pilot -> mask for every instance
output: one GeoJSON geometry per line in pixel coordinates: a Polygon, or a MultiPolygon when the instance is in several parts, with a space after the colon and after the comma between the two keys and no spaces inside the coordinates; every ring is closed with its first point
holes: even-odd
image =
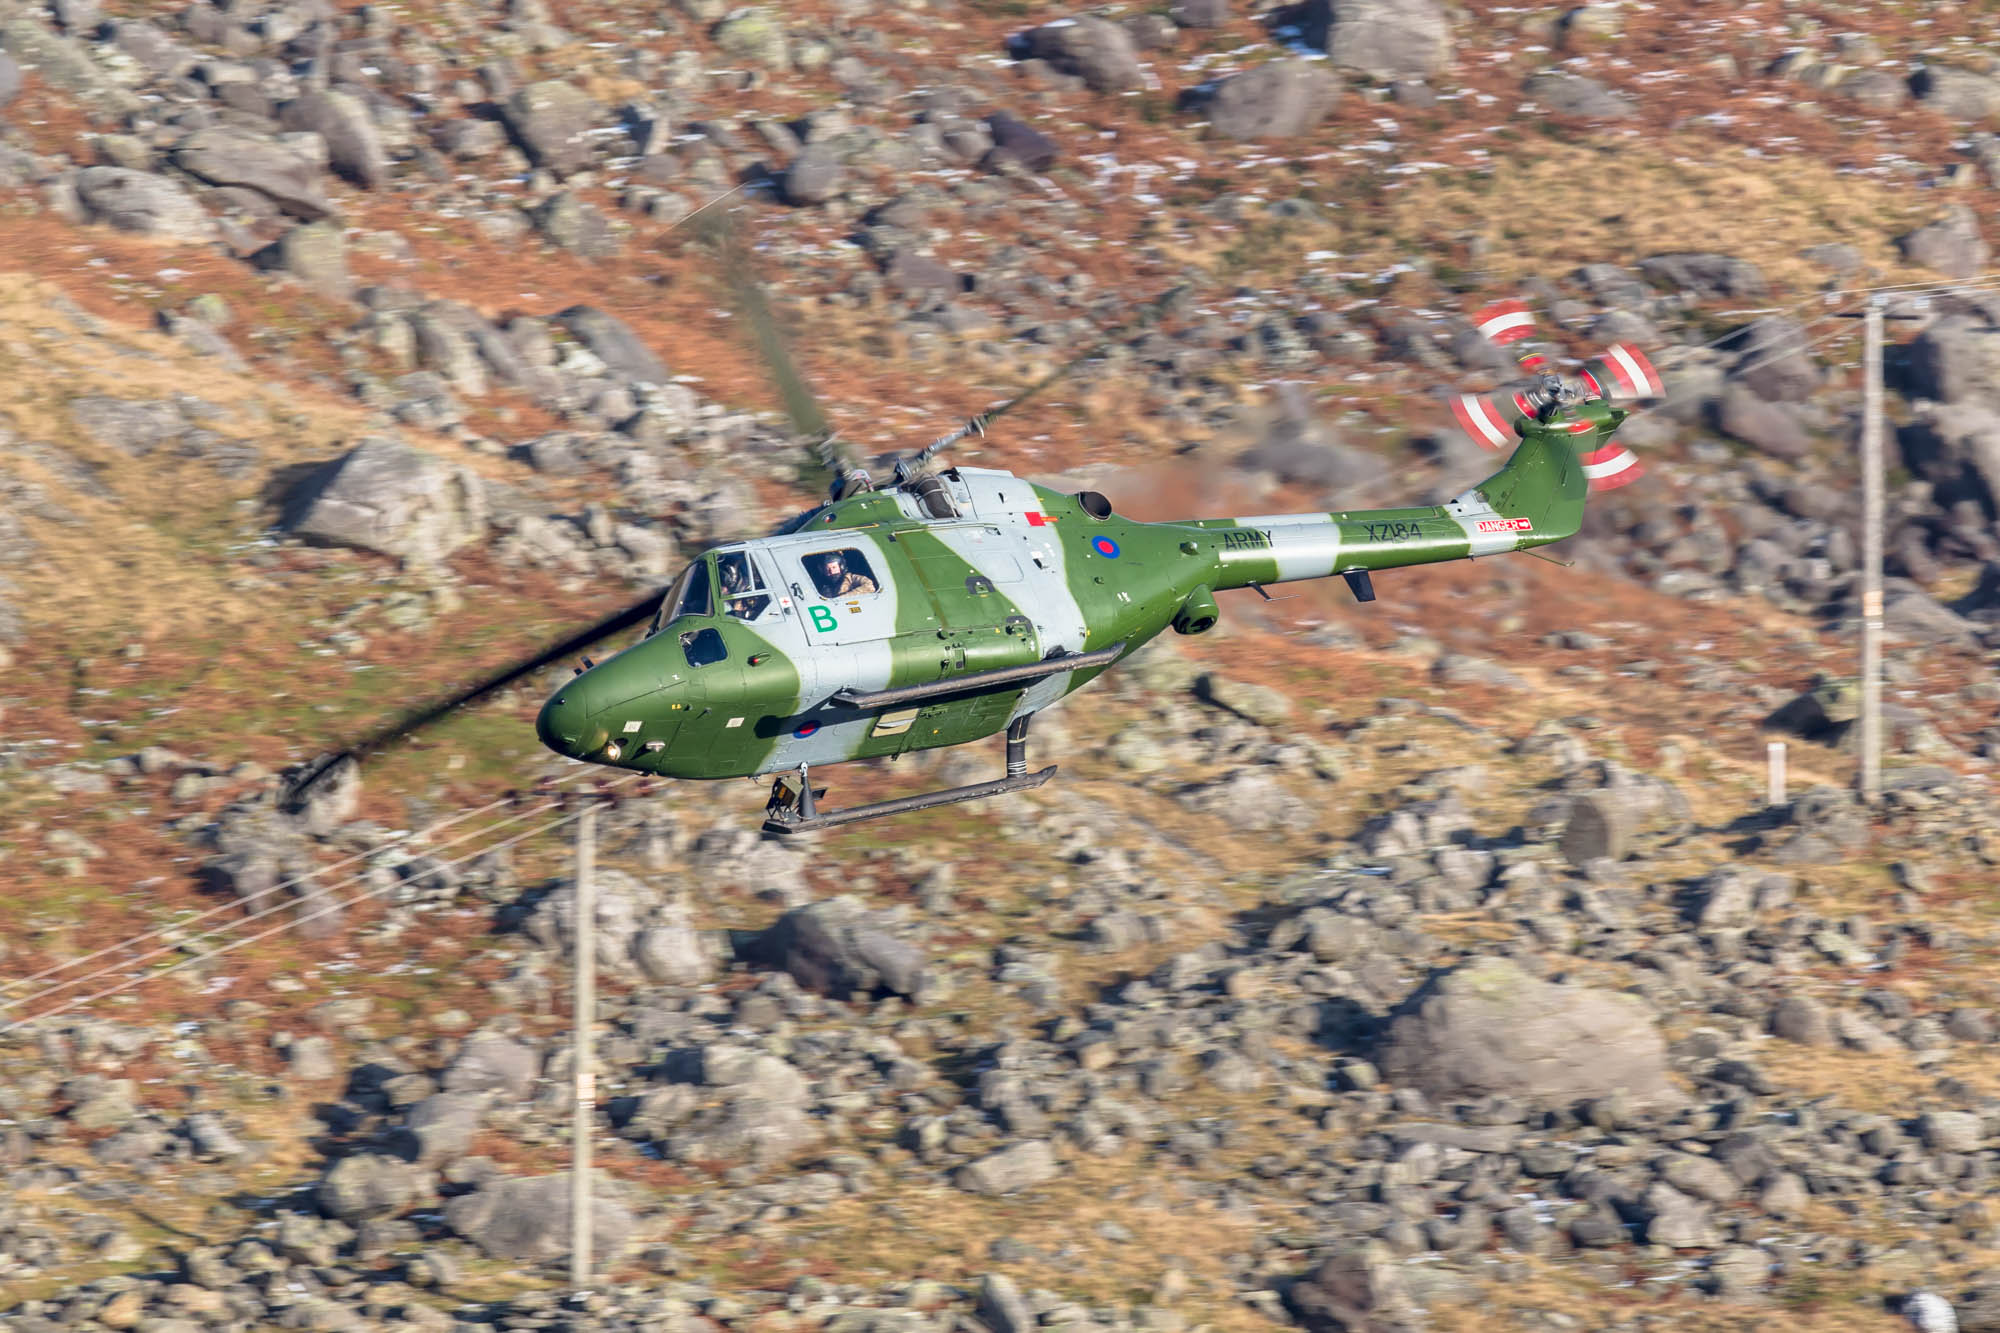
{"type": "Polygon", "coordinates": [[[822,573],[817,581],[823,596],[834,597],[860,593],[874,593],[879,591],[875,581],[866,574],[846,569],[841,552],[830,552],[822,557],[822,573]]]}
{"type": "Polygon", "coordinates": [[[723,556],[719,563],[720,579],[725,597],[733,597],[747,591],[747,575],[743,558],[738,555],[723,556]]]}

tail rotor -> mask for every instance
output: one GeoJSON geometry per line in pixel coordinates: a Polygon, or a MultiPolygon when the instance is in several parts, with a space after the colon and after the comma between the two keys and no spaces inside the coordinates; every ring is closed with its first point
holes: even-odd
{"type": "MultiPolygon", "coordinates": [[[[1471,317],[1474,330],[1496,346],[1516,352],[1515,360],[1529,383],[1513,383],[1487,395],[1459,393],[1452,398],[1453,413],[1466,435],[1481,448],[1497,451],[1513,443],[1522,421],[1543,419],[1565,405],[1601,400],[1615,407],[1633,408],[1665,396],[1660,374],[1641,350],[1627,343],[1615,343],[1586,363],[1575,380],[1565,379],[1548,353],[1529,343],[1538,331],[1534,314],[1524,302],[1510,298],[1486,306],[1471,317]]],[[[1578,455],[1593,491],[1613,489],[1637,480],[1644,468],[1629,449],[1607,438],[1597,447],[1578,455]]],[[[1579,421],[1583,431],[1595,428],[1579,421]]]]}

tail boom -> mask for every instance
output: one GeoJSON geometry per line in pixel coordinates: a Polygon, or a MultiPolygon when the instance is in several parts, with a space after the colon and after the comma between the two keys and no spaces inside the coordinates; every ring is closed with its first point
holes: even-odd
{"type": "Polygon", "coordinates": [[[1519,447],[1500,472],[1445,504],[1421,507],[1261,516],[1192,522],[1185,526],[1219,530],[1213,587],[1218,590],[1494,555],[1544,546],[1575,534],[1580,525],[1590,478],[1579,453],[1601,443],[1604,450],[1623,452],[1609,441],[1609,432],[1582,438],[1569,427],[1529,426],[1519,447]]]}

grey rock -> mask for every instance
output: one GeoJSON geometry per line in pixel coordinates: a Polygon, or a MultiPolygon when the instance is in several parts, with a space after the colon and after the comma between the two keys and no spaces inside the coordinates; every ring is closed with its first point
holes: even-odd
{"type": "Polygon", "coordinates": [[[326,145],[328,166],[366,189],[377,189],[389,180],[389,162],[380,133],[364,102],[350,93],[332,90],[310,91],[286,104],[280,115],[280,122],[287,130],[319,133],[326,145]]]}
{"type": "Polygon", "coordinates": [[[488,520],[484,484],[475,474],[385,437],[372,437],[298,486],[288,499],[283,528],[303,540],[351,547],[433,564],[483,535],[488,520]]]}
{"type": "Polygon", "coordinates": [[[1737,357],[1729,372],[1732,380],[1748,387],[1757,397],[1768,402],[1803,403],[1820,389],[1823,376],[1809,355],[1807,334],[1797,322],[1780,315],[1761,317],[1733,333],[1723,345],[1737,357]]]}
{"type": "Polygon", "coordinates": [[[976,1311],[978,1318],[994,1333],[1037,1333],[1038,1321],[1013,1281],[1004,1275],[989,1273],[981,1279],[976,1311]]]}
{"type": "Polygon", "coordinates": [[[116,115],[138,112],[147,106],[137,94],[122,85],[94,59],[82,42],[52,32],[39,18],[26,12],[12,10],[0,15],[0,47],[25,70],[34,70],[45,83],[77,96],[96,110],[116,115]]]}
{"type": "Polygon", "coordinates": [[[1780,404],[1765,402],[1743,383],[1730,384],[1717,406],[1716,425],[1722,432],[1773,457],[1789,461],[1802,459],[1810,450],[1811,442],[1796,416],[1780,404]]]}
{"type": "Polygon", "coordinates": [[[1770,1257],[1753,1246],[1734,1245],[1723,1248],[1710,1259],[1705,1283],[1711,1291],[1724,1298],[1739,1298],[1759,1292],[1769,1281],[1772,1265],[1770,1257]]]}
{"type": "Polygon", "coordinates": [[[419,1188],[416,1169],[406,1162],[375,1154],[364,1153],[342,1158],[327,1171],[316,1186],[315,1199],[323,1214],[348,1223],[400,1214],[418,1196],[419,1188]]]}
{"type": "Polygon", "coordinates": [[[785,69],[792,64],[791,44],[779,15],[767,7],[753,6],[734,11],[715,25],[711,35],[719,48],[734,58],[776,69],[785,69]]]}
{"type": "Polygon", "coordinates": [[[1231,17],[1230,0],[1175,0],[1169,15],[1175,23],[1187,28],[1214,28],[1224,26],[1231,17]]]}
{"type": "Polygon", "coordinates": [[[586,93],[561,80],[548,80],[528,85],[506,99],[502,106],[502,118],[509,132],[533,165],[565,177],[589,166],[592,156],[588,137],[599,116],[599,108],[586,93]]]}
{"type": "Polygon", "coordinates": [[[1984,121],[2000,113],[2000,80],[1969,70],[1943,66],[1925,65],[1912,77],[1911,87],[1921,105],[1951,119],[1966,122],[1984,121]]]}
{"type": "MultiPolygon", "coordinates": [[[[541,1177],[489,1181],[473,1193],[453,1198],[446,1206],[445,1219],[453,1231],[477,1245],[489,1258],[536,1263],[567,1255],[571,1236],[570,1176],[563,1173],[541,1177]]],[[[627,1249],[635,1223],[629,1208],[608,1197],[602,1188],[593,1190],[592,1253],[600,1262],[614,1262],[627,1249]]]]}
{"type": "Polygon", "coordinates": [[[184,241],[208,240],[214,233],[214,222],[198,203],[172,181],[148,173],[115,167],[91,167],[78,172],[74,180],[76,195],[86,221],[103,223],[123,231],[184,241]]]}
{"type": "Polygon", "coordinates": [[[200,1112],[186,1118],[184,1130],[197,1156],[206,1160],[231,1161],[248,1155],[252,1150],[225,1123],[219,1114],[212,1112],[200,1112]]]}
{"type": "Polygon", "coordinates": [[[1002,1196],[1047,1183],[1057,1176],[1059,1168],[1050,1144],[1043,1140],[1030,1140],[982,1157],[961,1167],[954,1179],[957,1187],[968,1192],[989,1196],[1002,1196]]]}
{"type": "Polygon", "coordinates": [[[1390,1248],[1377,1240],[1345,1242],[1285,1292],[1285,1301],[1307,1333],[1413,1333],[1428,1323],[1409,1289],[1403,1268],[1390,1248]]]}
{"type": "Polygon", "coordinates": [[[784,968],[802,985],[834,996],[884,989],[903,996],[917,996],[926,985],[928,961],[924,953],[901,937],[890,920],[866,909],[857,899],[844,895],[789,911],[745,948],[746,955],[770,965],[784,968]]]}
{"type": "Polygon", "coordinates": [[[441,1163],[462,1157],[469,1151],[478,1132],[487,1101],[485,1094],[466,1092],[454,1093],[444,1092],[425,1097],[410,1108],[396,1137],[395,1148],[405,1159],[420,1165],[441,1163]]]}
{"type": "Polygon", "coordinates": [[[293,1077],[302,1081],[313,1082],[330,1080],[338,1076],[340,1069],[333,1055],[331,1043],[327,1037],[314,1035],[293,1039],[286,1051],[287,1064],[293,1077]]]}
{"type": "Polygon", "coordinates": [[[1769,294],[1769,284],[1759,269],[1748,261],[1713,253],[1697,252],[1678,252],[1650,257],[1641,261],[1639,268],[1648,281],[1675,290],[1692,292],[1706,297],[1760,299],[1769,294]]]}
{"type": "Polygon", "coordinates": [[[22,90],[23,78],[20,66],[6,51],[0,49],[0,111],[12,103],[22,90]]]}
{"type": "Polygon", "coordinates": [[[1060,71],[1080,77],[1091,90],[1098,92],[1114,92],[1142,85],[1144,77],[1129,33],[1117,24],[1092,15],[1042,25],[1025,35],[1029,53],[1060,71]]]}
{"type": "Polygon", "coordinates": [[[1960,279],[1973,277],[1984,270],[1992,250],[1981,234],[1976,213],[1965,205],[1953,205],[1943,218],[1899,238],[1897,244],[1907,262],[1960,279]]]}
{"type": "Polygon", "coordinates": [[[793,159],[782,178],[783,193],[787,202],[800,207],[822,204],[838,195],[846,184],[846,170],[838,148],[831,141],[821,141],[807,146],[793,159]]]}
{"type": "Polygon", "coordinates": [[[1524,83],[1524,93],[1557,114],[1595,120],[1627,120],[1638,114],[1638,105],[1632,98],[1588,77],[1564,71],[1550,70],[1531,75],[1524,83]]]}
{"type": "Polygon", "coordinates": [[[1221,80],[1207,96],[1204,109],[1213,135],[1237,141],[1293,137],[1311,130],[1323,120],[1340,94],[1339,80],[1318,64],[1297,60],[1274,61],[1221,80]]]}
{"type": "Polygon", "coordinates": [[[532,1090],[539,1074],[540,1058],[530,1047],[498,1033],[481,1032],[468,1039],[457,1057],[443,1074],[442,1087],[447,1092],[491,1092],[516,1100],[525,1099],[532,1090]]]}
{"type": "Polygon", "coordinates": [[[613,315],[593,306],[579,305],[564,309],[554,318],[604,363],[612,372],[636,383],[664,384],[672,378],[667,368],[628,325],[613,315]]]}
{"type": "Polygon", "coordinates": [[[1572,799],[1559,846],[1572,865],[1581,867],[1599,859],[1622,860],[1633,853],[1637,838],[1648,830],[1664,828],[1686,818],[1686,798],[1664,781],[1640,778],[1625,780],[1619,786],[1581,793],[1572,799]]]}
{"type": "Polygon", "coordinates": [[[215,186],[250,189],[270,199],[280,210],[309,223],[332,217],[335,209],[320,189],[315,166],[283,145],[241,131],[220,126],[195,131],[173,145],[172,162],[186,172],[215,186]]]}
{"type": "Polygon", "coordinates": [[[1393,1012],[1377,1063],[1392,1082],[1411,1084],[1435,1100],[1500,1095],[1535,1103],[1561,1105],[1620,1092],[1637,1105],[1676,1105],[1682,1098],[1666,1076],[1666,1045],[1643,1001],[1632,995],[1543,982],[1504,957],[1477,957],[1433,976],[1393,1012]]]}
{"type": "Polygon", "coordinates": [[[1828,1046],[1834,1043],[1833,1031],[1825,1010],[1816,1002],[1805,996],[1786,996],[1774,1006],[1769,1023],[1771,1034],[1789,1041],[1812,1046],[1828,1046]]]}
{"type": "Polygon", "coordinates": [[[558,248],[588,259],[610,258],[620,253],[623,247],[622,239],[602,211],[573,191],[563,189],[528,210],[528,214],[538,232],[558,248]]]}
{"type": "Polygon", "coordinates": [[[1011,113],[1003,111],[989,115],[985,122],[995,144],[982,160],[982,166],[989,171],[1011,164],[1032,172],[1046,171],[1060,157],[1060,145],[1054,138],[1030,125],[1011,113]]]}
{"type": "Polygon", "coordinates": [[[344,298],[351,293],[353,284],[346,265],[346,246],[343,228],[331,222],[316,222],[293,227],[256,257],[261,266],[291,275],[322,295],[344,298]]]}
{"type": "Polygon", "coordinates": [[[703,936],[691,926],[684,911],[676,910],[661,922],[644,928],[634,936],[632,946],[633,960],[647,980],[663,985],[694,986],[713,979],[718,962],[703,936]]]}
{"type": "Polygon", "coordinates": [[[70,403],[70,419],[81,432],[96,442],[132,456],[144,456],[183,434],[189,428],[186,418],[173,404],[161,401],[137,402],[100,395],[85,395],[70,403]]]}
{"type": "Polygon", "coordinates": [[[1438,0],[1307,0],[1299,19],[1305,44],[1325,50],[1335,65],[1381,79],[1404,78],[1430,79],[1444,70],[1452,60],[1452,39],[1448,12],[1438,0]]]}
{"type": "Polygon", "coordinates": [[[1918,1121],[1918,1134],[1928,1148],[1935,1152],[1972,1153],[1979,1151],[1987,1138],[1981,1117],[1969,1112],[1938,1111],[1925,1113],[1918,1121]]]}
{"type": "Polygon", "coordinates": [[[1710,1248],[1721,1244],[1721,1233],[1708,1210],[1695,1200],[1665,1184],[1656,1182],[1647,1189],[1643,1197],[1643,1204],[1649,1215],[1644,1235],[1649,1243],[1677,1249],[1710,1248]]]}

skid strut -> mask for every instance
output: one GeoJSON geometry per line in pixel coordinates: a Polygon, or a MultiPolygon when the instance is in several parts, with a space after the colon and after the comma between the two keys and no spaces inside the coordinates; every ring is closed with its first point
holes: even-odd
{"type": "Polygon", "coordinates": [[[1006,738],[1007,775],[991,781],[960,786],[838,810],[821,810],[814,797],[825,795],[824,789],[814,793],[804,764],[796,772],[782,774],[774,781],[763,830],[777,835],[789,835],[1040,787],[1057,773],[1056,764],[1032,773],[1027,771],[1025,750],[1029,716],[1022,716],[1009,725],[1006,738]]]}

